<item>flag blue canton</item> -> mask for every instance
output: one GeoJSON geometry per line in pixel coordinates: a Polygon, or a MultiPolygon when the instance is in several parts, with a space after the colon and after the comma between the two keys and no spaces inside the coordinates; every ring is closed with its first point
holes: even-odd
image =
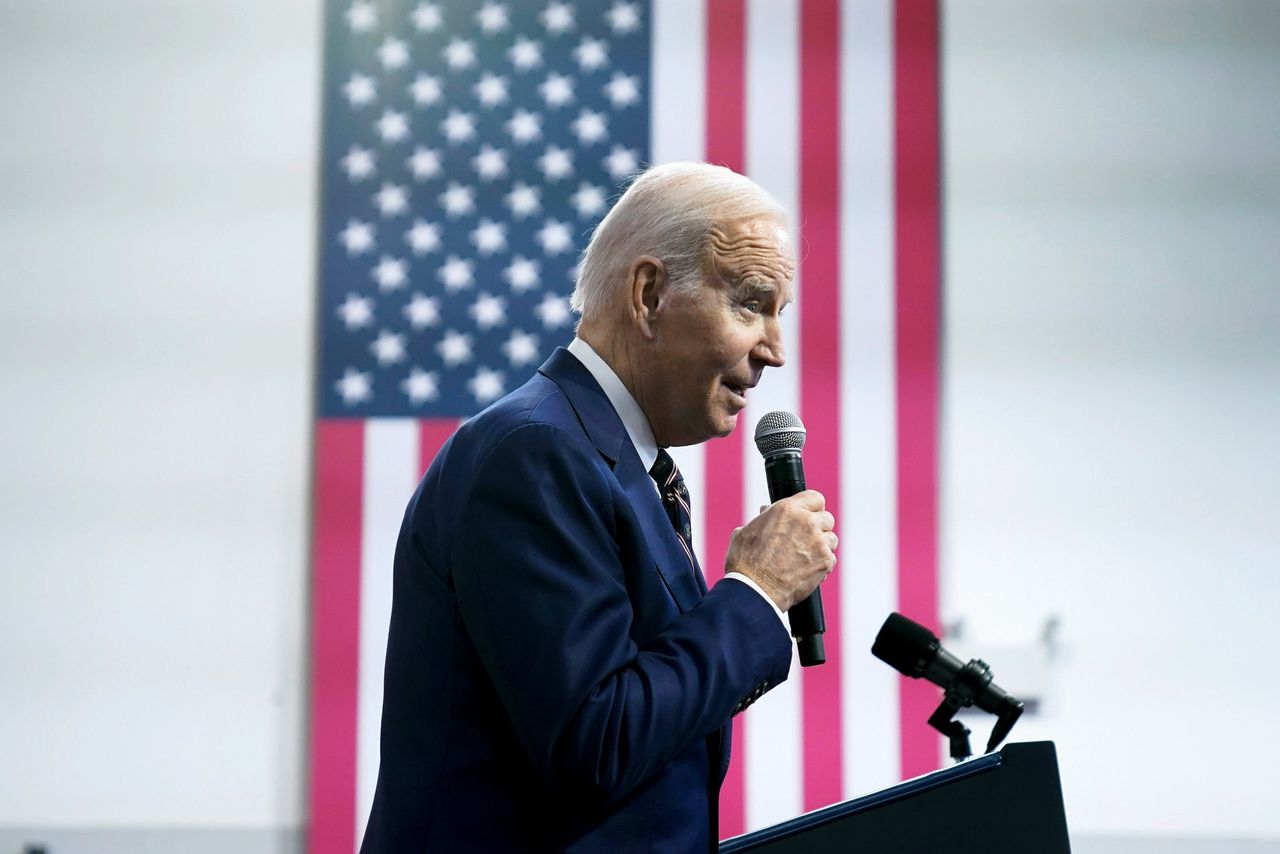
{"type": "Polygon", "coordinates": [[[621,0],[578,0],[574,2],[330,2],[327,31],[323,138],[318,395],[321,417],[467,417],[526,380],[556,346],[571,340],[573,320],[568,305],[580,251],[631,173],[648,161],[649,10],[646,4],[621,0]]]}

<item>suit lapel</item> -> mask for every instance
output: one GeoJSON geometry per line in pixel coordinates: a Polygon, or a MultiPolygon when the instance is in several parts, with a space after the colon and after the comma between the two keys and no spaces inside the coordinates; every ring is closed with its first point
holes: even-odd
{"type": "Polygon", "coordinates": [[[656,561],[656,568],[681,612],[691,610],[701,598],[706,588],[699,568],[691,567],[658,495],[654,483],[643,467],[620,419],[604,392],[586,367],[564,348],[558,348],[539,370],[563,389],[582,423],[584,430],[597,449],[609,462],[641,524],[646,541],[656,561]]]}

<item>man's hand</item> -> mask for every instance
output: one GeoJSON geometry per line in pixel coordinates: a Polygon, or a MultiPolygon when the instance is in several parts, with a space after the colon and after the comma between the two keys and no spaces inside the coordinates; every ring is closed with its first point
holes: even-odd
{"type": "Polygon", "coordinates": [[[833,531],[835,522],[833,515],[825,510],[825,500],[820,492],[808,490],[774,503],[746,525],[734,531],[725,563],[725,572],[739,572],[755,581],[784,612],[808,596],[833,569],[836,562],[834,551],[839,541],[833,531]]]}

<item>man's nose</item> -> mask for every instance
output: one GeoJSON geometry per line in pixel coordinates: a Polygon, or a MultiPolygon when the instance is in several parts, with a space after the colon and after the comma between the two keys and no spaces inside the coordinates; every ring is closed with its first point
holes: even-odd
{"type": "Polygon", "coordinates": [[[780,324],[775,320],[768,320],[766,324],[764,335],[753,350],[753,356],[767,366],[774,367],[781,367],[785,362],[785,351],[780,324]]]}

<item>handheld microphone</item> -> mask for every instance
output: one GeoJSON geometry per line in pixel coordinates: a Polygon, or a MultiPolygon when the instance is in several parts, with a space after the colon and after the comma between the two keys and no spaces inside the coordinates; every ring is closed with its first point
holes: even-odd
{"type": "MultiPolygon", "coordinates": [[[[801,454],[806,438],[805,428],[798,417],[788,412],[776,411],[764,415],[757,424],[754,436],[757,447],[764,458],[769,494],[772,503],[806,490],[801,454]]],[[[815,588],[809,596],[788,610],[791,633],[796,639],[801,665],[807,667],[825,663],[826,659],[824,643],[825,621],[820,589],[815,588]]]]}
{"type": "Polygon", "coordinates": [[[987,747],[988,754],[1005,738],[1023,711],[1023,704],[994,683],[990,667],[978,658],[965,664],[942,647],[938,638],[927,628],[896,612],[890,614],[879,631],[871,650],[874,655],[908,677],[923,678],[944,689],[953,711],[963,706],[973,705],[999,717],[987,747]]]}

